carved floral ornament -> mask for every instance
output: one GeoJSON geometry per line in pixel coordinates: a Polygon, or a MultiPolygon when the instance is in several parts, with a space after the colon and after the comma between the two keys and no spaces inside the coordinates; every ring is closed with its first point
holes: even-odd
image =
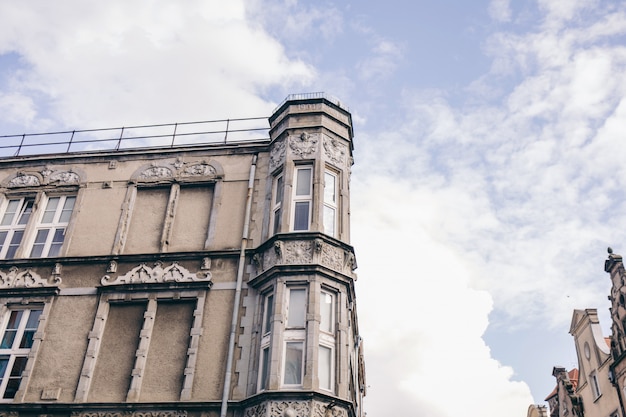
{"type": "MultiPolygon", "coordinates": [[[[124,275],[120,275],[115,278],[109,275],[102,276],[101,283],[104,286],[130,284],[147,284],[177,282],[211,282],[212,274],[205,266],[210,265],[210,261],[207,257],[203,261],[201,270],[195,273],[191,272],[176,262],[164,268],[162,261],[158,261],[151,267],[143,263],[132,269],[124,275]]],[[[108,266],[107,272],[113,272],[117,271],[117,263],[111,261],[108,266]]]]}
{"type": "Polygon", "coordinates": [[[53,185],[78,185],[81,181],[81,176],[76,172],[72,170],[61,170],[55,171],[49,167],[46,167],[39,172],[18,172],[6,182],[8,188],[32,187],[50,184],[53,185]]]}
{"type": "Polygon", "coordinates": [[[299,135],[291,136],[288,138],[289,142],[289,147],[294,155],[304,158],[304,157],[308,157],[316,153],[318,148],[319,133],[308,134],[304,132],[299,135]]]}
{"type": "Polygon", "coordinates": [[[187,417],[187,411],[100,411],[88,411],[86,412],[72,412],[71,417],[187,417]]]}
{"type": "Polygon", "coordinates": [[[270,401],[261,403],[246,409],[244,417],[336,417],[345,417],[347,414],[343,408],[333,404],[316,401],[270,401]]]}
{"type": "Polygon", "coordinates": [[[29,268],[25,270],[21,271],[15,266],[11,267],[7,273],[0,271],[0,289],[4,289],[46,287],[57,287],[62,281],[60,276],[61,270],[61,264],[57,263],[52,270],[51,276],[47,279],[43,278],[38,274],[29,268]]]}
{"type": "Polygon", "coordinates": [[[154,162],[148,167],[142,167],[133,177],[136,181],[146,182],[167,180],[186,179],[213,179],[221,176],[221,167],[203,160],[191,162],[185,162],[180,157],[173,163],[158,164],[154,162]]]}
{"type": "Polygon", "coordinates": [[[356,269],[356,259],[352,251],[343,249],[327,243],[321,239],[313,240],[291,240],[283,241],[279,240],[275,241],[272,247],[267,249],[261,253],[255,254],[252,260],[259,273],[263,271],[267,270],[276,265],[303,265],[317,263],[339,272],[344,273],[350,273],[356,269]]]}
{"type": "Polygon", "coordinates": [[[326,159],[336,165],[345,165],[346,159],[348,152],[348,148],[335,138],[324,135],[323,138],[323,144],[324,152],[326,159]]]}

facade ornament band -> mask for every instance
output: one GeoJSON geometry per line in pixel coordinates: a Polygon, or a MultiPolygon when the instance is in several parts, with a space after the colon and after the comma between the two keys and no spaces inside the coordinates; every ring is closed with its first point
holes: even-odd
{"type": "Polygon", "coordinates": [[[281,140],[274,143],[270,153],[270,162],[269,160],[270,171],[273,171],[284,164],[286,152],[285,141],[281,140]]]}
{"type": "Polygon", "coordinates": [[[294,155],[301,157],[309,157],[317,152],[317,148],[318,138],[319,134],[309,134],[304,132],[297,136],[289,136],[289,146],[292,151],[294,155]]]}
{"type": "Polygon", "coordinates": [[[14,187],[22,187],[39,186],[41,183],[39,179],[36,175],[19,172],[16,177],[10,180],[7,186],[11,188],[14,187]]]}
{"type": "Polygon", "coordinates": [[[132,269],[127,274],[113,278],[109,275],[102,276],[101,283],[104,286],[130,284],[146,284],[157,283],[180,282],[210,282],[212,276],[210,271],[206,270],[202,270],[194,274],[176,262],[164,268],[162,261],[157,261],[152,268],[143,263],[132,269]]]}
{"type": "Polygon", "coordinates": [[[346,160],[347,148],[339,143],[337,139],[323,135],[323,143],[324,153],[327,159],[331,162],[336,165],[344,165],[346,160]]]}
{"type": "Polygon", "coordinates": [[[8,273],[0,272],[0,289],[15,288],[53,287],[57,286],[61,283],[60,270],[60,263],[58,267],[57,269],[56,264],[52,272],[52,276],[48,279],[43,278],[35,272],[30,269],[20,272],[18,268],[14,266],[9,269],[8,273]]]}

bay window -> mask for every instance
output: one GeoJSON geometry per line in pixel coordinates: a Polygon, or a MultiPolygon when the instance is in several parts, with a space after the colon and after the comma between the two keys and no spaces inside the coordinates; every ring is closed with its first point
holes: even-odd
{"type": "Polygon", "coordinates": [[[283,386],[301,386],[304,369],[304,359],[306,331],[305,326],[306,320],[307,292],[306,288],[300,287],[288,287],[287,306],[286,314],[287,318],[284,334],[283,379],[283,386]]]}
{"type": "Polygon", "coordinates": [[[324,185],[323,208],[323,219],[324,233],[325,233],[336,238],[337,228],[337,175],[330,171],[326,171],[324,175],[324,185]]]}
{"type": "Polygon", "coordinates": [[[293,207],[292,205],[293,216],[292,229],[295,231],[305,231],[309,230],[311,222],[312,188],[312,178],[313,170],[311,166],[297,166],[295,170],[294,180],[295,184],[293,196],[293,207]]]}

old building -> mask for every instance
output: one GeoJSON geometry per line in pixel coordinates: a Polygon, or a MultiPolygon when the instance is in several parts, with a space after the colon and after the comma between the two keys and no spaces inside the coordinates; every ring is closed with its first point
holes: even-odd
{"type": "MultiPolygon", "coordinates": [[[[59,152],[23,155],[28,142],[20,141],[16,156],[0,158],[0,416],[33,415],[87,417],[149,416],[153,417],[212,416],[330,416],[361,417],[365,388],[362,343],[358,327],[354,284],[356,263],[350,240],[350,173],[353,149],[351,115],[338,101],[322,94],[288,96],[269,119],[269,135],[260,139],[180,144],[175,141],[188,126],[175,125],[171,144],[140,148],[88,149],[110,143],[100,137],[81,143],[82,151],[59,152]]],[[[152,143],[160,134],[141,138],[140,144],[152,143]]]]}

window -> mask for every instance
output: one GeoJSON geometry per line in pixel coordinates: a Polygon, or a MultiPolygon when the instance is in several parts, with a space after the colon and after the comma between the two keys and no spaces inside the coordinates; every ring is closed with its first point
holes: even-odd
{"type": "Polygon", "coordinates": [[[38,326],[43,307],[42,308],[11,310],[6,322],[3,327],[2,337],[0,343],[0,392],[3,401],[14,399],[22,379],[22,375],[27,363],[30,350],[33,345],[34,336],[38,326]]]}
{"type": "Polygon", "coordinates": [[[327,290],[322,290],[320,294],[320,330],[318,356],[318,372],[319,388],[324,390],[333,391],[334,371],[334,355],[335,337],[334,333],[335,323],[335,306],[336,294],[327,290]]]}
{"type": "Polygon", "coordinates": [[[323,219],[324,233],[334,237],[336,236],[337,228],[337,175],[329,171],[326,171],[324,177],[324,196],[323,219]]]}
{"type": "Polygon", "coordinates": [[[293,225],[292,229],[295,231],[306,231],[310,229],[311,215],[312,191],[312,166],[302,166],[300,167],[296,167],[295,174],[295,187],[293,199],[293,225]]]}
{"type": "Polygon", "coordinates": [[[0,258],[7,259],[13,259],[17,250],[20,245],[34,205],[34,198],[28,198],[10,199],[6,204],[0,225],[0,258]]]}
{"type": "Polygon", "coordinates": [[[74,207],[76,196],[57,196],[48,198],[45,209],[38,224],[37,223],[35,238],[30,253],[30,257],[54,257],[58,255],[65,239],[65,232],[69,222],[74,207]]]}
{"type": "Polygon", "coordinates": [[[280,230],[281,222],[282,204],[283,200],[284,188],[283,175],[278,175],[280,176],[275,177],[273,187],[272,215],[272,220],[271,218],[272,226],[272,234],[277,234],[280,230]]]}
{"type": "Polygon", "coordinates": [[[274,308],[274,295],[271,293],[265,295],[264,299],[263,312],[262,331],[261,350],[260,365],[259,369],[261,370],[258,382],[259,390],[265,390],[269,387],[270,365],[270,345],[272,325],[272,319],[274,308]]]}
{"type": "Polygon", "coordinates": [[[595,371],[590,374],[590,383],[594,397],[595,400],[596,398],[600,397],[601,393],[597,376],[596,372],[595,371]]]}
{"type": "Polygon", "coordinates": [[[65,234],[76,200],[76,196],[55,196],[42,199],[42,209],[33,215],[35,197],[11,198],[6,202],[0,222],[0,258],[12,259],[18,254],[18,250],[23,243],[28,246],[19,253],[27,252],[29,257],[53,257],[58,256],[65,240],[65,234]],[[26,234],[33,237],[27,240],[23,239],[26,234]],[[32,233],[26,231],[35,229],[32,233]]]}
{"type": "Polygon", "coordinates": [[[298,287],[288,287],[287,295],[286,326],[284,334],[283,381],[283,385],[288,386],[301,386],[304,372],[304,357],[306,332],[305,328],[306,320],[307,293],[306,288],[298,287]]]}

